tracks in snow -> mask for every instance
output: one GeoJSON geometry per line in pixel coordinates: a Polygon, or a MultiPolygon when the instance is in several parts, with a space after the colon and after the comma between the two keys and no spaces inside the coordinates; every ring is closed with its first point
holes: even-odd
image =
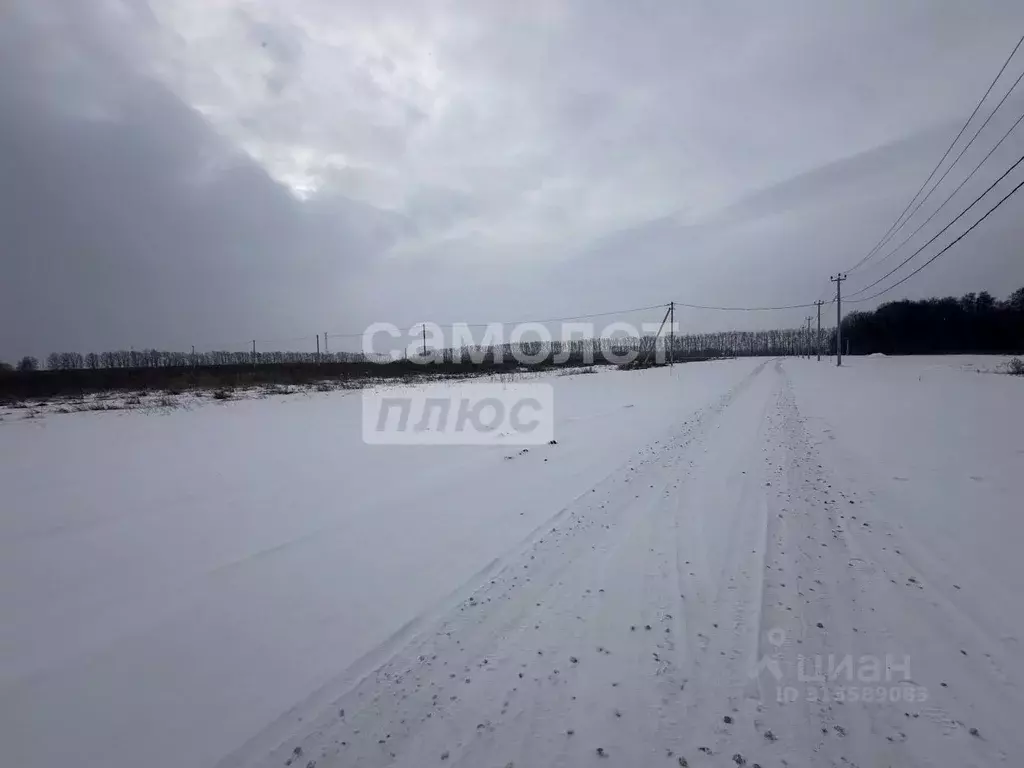
{"type": "Polygon", "coordinates": [[[924,704],[859,705],[812,697],[797,665],[798,655],[892,654],[901,661],[908,650],[877,610],[889,580],[853,530],[851,495],[823,468],[779,363],[762,365],[711,407],[695,414],[668,440],[656,442],[552,519],[549,524],[398,645],[397,650],[362,679],[329,687],[224,762],[223,766],[425,766],[590,766],[603,759],[622,766],[687,765],[926,765],[914,746],[929,743],[926,735],[908,739],[924,704]],[[791,702],[781,693],[788,687],[799,693],[791,702]]]}

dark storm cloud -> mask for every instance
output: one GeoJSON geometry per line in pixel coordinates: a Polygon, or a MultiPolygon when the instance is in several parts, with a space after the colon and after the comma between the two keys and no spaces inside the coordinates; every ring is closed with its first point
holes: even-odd
{"type": "MultiPolygon", "coordinates": [[[[1014,2],[688,3],[540,0],[518,3],[309,0],[209,4],[203,0],[129,1],[13,0],[0,27],[0,215],[4,278],[0,286],[0,356],[123,346],[207,346],[361,328],[374,320],[503,320],[680,300],[712,304],[774,304],[813,300],[828,288],[827,274],[856,261],[885,230],[944,148],[1024,26],[1024,6],[1014,2]]],[[[1018,247],[1021,206],[1016,200],[971,237],[968,258],[952,255],[905,285],[907,292],[1007,291],[1024,281],[1018,247]]],[[[701,314],[686,318],[705,329],[737,324],[737,319],[701,314]]],[[[998,173],[1021,143],[1013,140],[990,163],[998,173]]],[[[799,316],[744,318],[743,323],[790,324],[799,316]]],[[[988,148],[1006,124],[1000,117],[980,141],[988,148]]],[[[993,177],[987,167],[964,193],[993,177]]],[[[1010,100],[1011,119],[1024,105],[1010,100]]]]}
{"type": "MultiPolygon", "coordinates": [[[[253,336],[314,334],[325,322],[338,320],[343,275],[355,275],[393,240],[389,218],[370,206],[337,195],[305,206],[253,161],[216,134],[198,114],[154,81],[123,69],[115,61],[71,50],[85,70],[62,72],[37,59],[37,45],[27,24],[12,46],[4,48],[0,86],[0,155],[3,171],[0,223],[5,254],[1,301],[4,315],[0,346],[8,356],[52,349],[100,349],[110,346],[177,346],[244,343],[253,336]],[[302,315],[304,301],[323,311],[321,317],[302,315]]],[[[64,40],[69,47],[82,38],[64,40]]],[[[82,48],[96,43],[85,38],[82,48]]]]}

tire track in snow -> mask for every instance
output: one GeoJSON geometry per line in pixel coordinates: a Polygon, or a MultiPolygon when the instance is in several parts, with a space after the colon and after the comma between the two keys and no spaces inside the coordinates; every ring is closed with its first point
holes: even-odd
{"type": "MultiPolygon", "coordinates": [[[[701,458],[712,445],[711,458],[727,453],[734,427],[718,427],[763,379],[763,364],[713,405],[688,420],[671,439],[652,444],[635,459],[561,513],[546,533],[509,558],[472,594],[359,683],[316,712],[293,713],[291,735],[267,751],[251,745],[225,761],[223,765],[342,765],[365,766],[441,764],[476,766],[481,764],[562,765],[589,764],[600,749],[638,764],[685,749],[689,741],[687,676],[693,673],[695,631],[679,586],[689,582],[679,572],[680,517],[693,514],[679,503],[680,487],[704,482],[698,471],[721,473],[701,458]]],[[[721,551],[730,551],[733,533],[719,537],[712,521],[707,540],[721,551]]],[[[695,594],[724,593],[725,586],[692,583],[695,594]]],[[[720,562],[709,574],[718,579],[728,568],[720,562]]],[[[745,523],[735,531],[749,537],[745,523]]]]}
{"type": "Polygon", "coordinates": [[[890,595],[893,563],[871,543],[888,531],[874,520],[868,525],[849,485],[822,456],[798,407],[784,363],[759,368],[712,405],[687,420],[671,438],[654,443],[563,511],[519,550],[503,559],[365,678],[337,694],[327,706],[299,708],[276,747],[243,750],[227,765],[406,766],[591,766],[607,757],[612,765],[735,765],[841,766],[990,764],[1006,759],[998,747],[965,735],[956,700],[914,704],[841,701],[808,694],[822,684],[801,679],[798,658],[903,652],[921,640],[920,630],[908,629],[890,595]],[[778,697],[786,686],[799,689],[793,702],[778,697]],[[762,666],[764,658],[778,663],[778,679],[762,666]]]}
{"type": "MultiPolygon", "coordinates": [[[[825,514],[817,516],[827,522],[831,557],[823,563],[824,581],[837,585],[831,646],[839,653],[883,658],[890,652],[898,663],[909,657],[909,675],[918,694],[915,700],[834,703],[829,712],[852,735],[845,753],[865,765],[879,764],[933,766],[1013,764],[1014,751],[1005,746],[1019,742],[1019,713],[1024,711],[1020,665],[1004,654],[989,627],[979,622],[935,554],[928,550],[927,540],[915,536],[898,521],[915,500],[880,490],[891,487],[883,478],[871,477],[830,434],[829,426],[801,418],[793,400],[790,410],[797,415],[793,437],[801,453],[815,456],[814,462],[803,461],[803,489],[825,514]]],[[[893,683],[881,681],[891,694],[893,683]]],[[[869,687],[855,680],[855,687],[869,687]]]]}
{"type": "Polygon", "coordinates": [[[863,481],[855,484],[823,446],[831,445],[822,435],[815,435],[799,410],[784,363],[776,367],[781,380],[764,462],[777,475],[770,495],[765,594],[760,654],[780,661],[781,680],[763,670],[760,675],[763,707],[754,729],[774,736],[766,752],[770,759],[811,766],[877,766],[994,765],[1007,763],[1008,753],[978,732],[969,733],[968,722],[985,721],[992,735],[1003,735],[1021,706],[1020,689],[994,686],[973,665],[984,665],[992,644],[978,644],[966,621],[941,600],[922,600],[923,579],[910,568],[901,553],[914,545],[902,541],[882,510],[865,498],[863,481]],[[829,679],[829,656],[839,665],[848,656],[851,664],[829,679]],[[797,695],[794,701],[781,701],[777,693],[789,687],[797,695]],[[816,680],[815,658],[820,658],[825,680],[816,680]],[[783,641],[777,646],[767,640],[768,629],[783,641]],[[888,656],[895,665],[891,679],[884,668],[888,656]],[[946,637],[955,633],[959,650],[950,648],[946,637]],[[901,685],[908,656],[910,684],[901,685]],[[850,690],[858,691],[858,700],[850,699],[850,690]],[[803,677],[798,661],[804,656],[803,677]],[[883,688],[887,698],[877,698],[883,688]]]}
{"type": "Polygon", "coordinates": [[[718,401],[683,424],[673,437],[654,443],[558,515],[544,531],[497,566],[360,683],[339,693],[328,706],[308,712],[274,748],[239,753],[231,765],[402,766],[588,766],[604,759],[624,765],[733,765],[825,766],[932,765],[944,748],[964,764],[988,764],[1004,757],[999,749],[963,734],[954,706],[848,702],[811,696],[797,666],[798,657],[898,653],[920,637],[900,624],[885,561],[862,540],[871,528],[852,514],[854,493],[822,457],[798,408],[784,364],[760,368],[718,401]],[[772,657],[780,664],[778,680],[757,663],[772,657]],[[800,690],[796,701],[780,700],[778,690],[789,685],[800,690]]]}

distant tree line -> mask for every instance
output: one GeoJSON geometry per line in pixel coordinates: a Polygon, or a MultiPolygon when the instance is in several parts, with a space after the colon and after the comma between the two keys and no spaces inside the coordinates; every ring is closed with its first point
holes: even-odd
{"type": "MultiPolygon", "coordinates": [[[[668,337],[639,336],[512,344],[427,351],[429,364],[415,358],[390,362],[390,357],[346,352],[325,353],[276,351],[265,352],[235,351],[179,352],[152,349],[107,351],[102,353],[56,352],[48,355],[44,366],[28,355],[13,365],[0,363],[0,396],[27,396],[138,388],[181,388],[209,386],[242,386],[257,383],[308,383],[324,379],[432,375],[471,375],[520,368],[524,356],[529,357],[528,368],[613,363],[630,354],[641,360],[668,357],[668,337]]],[[[1024,349],[1024,291],[1022,287],[1001,302],[986,292],[955,297],[888,302],[871,311],[854,311],[843,317],[843,350],[855,354],[1015,353],[1024,349]]],[[[792,356],[815,352],[815,333],[799,328],[673,335],[671,357],[680,362],[742,356],[792,356]]],[[[822,330],[822,354],[833,354],[836,340],[834,329],[822,330]]]]}
{"type": "MultiPolygon", "coordinates": [[[[581,339],[554,343],[528,342],[512,345],[429,350],[426,360],[416,355],[395,361],[384,355],[364,355],[356,353],[262,352],[213,351],[193,354],[155,350],[124,350],[84,354],[73,352],[48,354],[43,367],[33,358],[26,358],[0,372],[0,399],[83,395],[101,391],[214,389],[269,385],[311,384],[327,380],[346,385],[377,378],[413,378],[421,376],[471,376],[528,369],[539,370],[553,367],[616,363],[631,355],[641,360],[662,361],[667,357],[667,338],[649,335],[617,338],[581,339]]],[[[769,331],[679,335],[674,338],[673,357],[680,362],[739,355],[772,355],[795,354],[807,348],[808,337],[798,329],[769,331]]]]}
{"type": "Polygon", "coordinates": [[[490,364],[516,359],[530,358],[530,365],[548,365],[571,366],[614,363],[626,356],[640,357],[655,356],[660,360],[667,359],[670,345],[673,359],[680,361],[704,360],[712,358],[742,356],[775,356],[804,354],[813,344],[813,338],[803,329],[776,329],[760,331],[732,331],[696,334],[676,334],[672,337],[652,335],[596,338],[546,342],[532,341],[496,346],[469,346],[439,350],[428,350],[428,357],[439,363],[456,364],[470,360],[490,364]]]}
{"type": "MultiPolygon", "coordinates": [[[[43,370],[60,371],[153,368],[197,368],[281,365],[322,365],[334,363],[386,362],[389,357],[347,352],[324,353],[279,351],[211,351],[191,353],[152,349],[107,351],[102,353],[56,352],[48,354],[43,367],[35,357],[25,357],[14,366],[17,371],[28,372],[43,370]]],[[[608,362],[605,358],[659,351],[667,353],[668,339],[648,335],[616,338],[581,339],[549,342],[526,342],[495,347],[469,347],[430,351],[436,363],[455,364],[472,360],[484,364],[495,365],[499,359],[512,361],[524,355],[534,358],[538,366],[556,364],[570,365],[608,362]]],[[[760,331],[734,331],[699,334],[679,334],[674,337],[673,350],[676,359],[701,358],[748,355],[770,356],[802,354],[810,341],[802,328],[760,331]]]]}
{"type": "MultiPolygon", "coordinates": [[[[88,370],[126,368],[199,367],[263,364],[282,364],[346,362],[362,359],[361,355],[345,352],[329,353],[275,351],[255,353],[232,351],[212,351],[192,353],[150,349],[137,350],[120,350],[83,354],[76,352],[49,353],[45,361],[45,368],[49,370],[88,370]]],[[[38,370],[40,366],[36,358],[26,357],[17,364],[17,370],[38,370]]]]}
{"type": "MultiPolygon", "coordinates": [[[[872,311],[853,311],[843,318],[842,329],[844,348],[849,341],[849,351],[854,354],[1016,353],[1024,349],[1024,287],[1012,293],[1005,301],[996,300],[989,292],[969,293],[959,297],[934,298],[915,301],[906,300],[884,303],[872,311]]],[[[830,346],[834,346],[834,339],[830,338],[830,346]]]]}

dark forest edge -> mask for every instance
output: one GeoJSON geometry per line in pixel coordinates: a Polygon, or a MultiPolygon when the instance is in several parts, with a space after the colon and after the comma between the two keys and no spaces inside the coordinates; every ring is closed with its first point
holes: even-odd
{"type": "Polygon", "coordinates": [[[884,303],[874,310],[865,312],[851,311],[843,320],[842,329],[844,340],[849,339],[851,354],[944,354],[969,353],[1014,354],[1024,349],[1024,288],[1019,288],[1004,301],[995,300],[989,292],[969,293],[959,297],[934,298],[915,301],[904,300],[884,303]]]}
{"type": "MultiPolygon", "coordinates": [[[[0,398],[9,402],[30,398],[71,397],[109,391],[165,391],[172,394],[200,390],[213,391],[248,387],[313,386],[327,382],[333,387],[357,387],[374,380],[410,380],[423,376],[457,377],[618,363],[625,354],[637,361],[625,367],[635,367],[658,354],[667,356],[665,339],[641,338],[582,340],[544,344],[529,341],[514,347],[431,350],[429,361],[408,359],[378,362],[355,353],[256,352],[204,352],[195,354],[152,350],[49,354],[44,369],[35,358],[25,357],[14,366],[0,362],[0,398]],[[528,364],[519,363],[524,354],[533,358],[528,364]]],[[[844,353],[856,355],[952,354],[961,353],[1015,354],[1024,349],[1024,287],[1001,302],[987,292],[953,297],[888,302],[871,311],[851,311],[842,322],[844,353]]],[[[814,351],[814,340],[803,328],[676,335],[671,356],[679,362],[743,356],[792,356],[814,351]]],[[[822,330],[821,354],[835,354],[835,329],[822,330]]]]}

